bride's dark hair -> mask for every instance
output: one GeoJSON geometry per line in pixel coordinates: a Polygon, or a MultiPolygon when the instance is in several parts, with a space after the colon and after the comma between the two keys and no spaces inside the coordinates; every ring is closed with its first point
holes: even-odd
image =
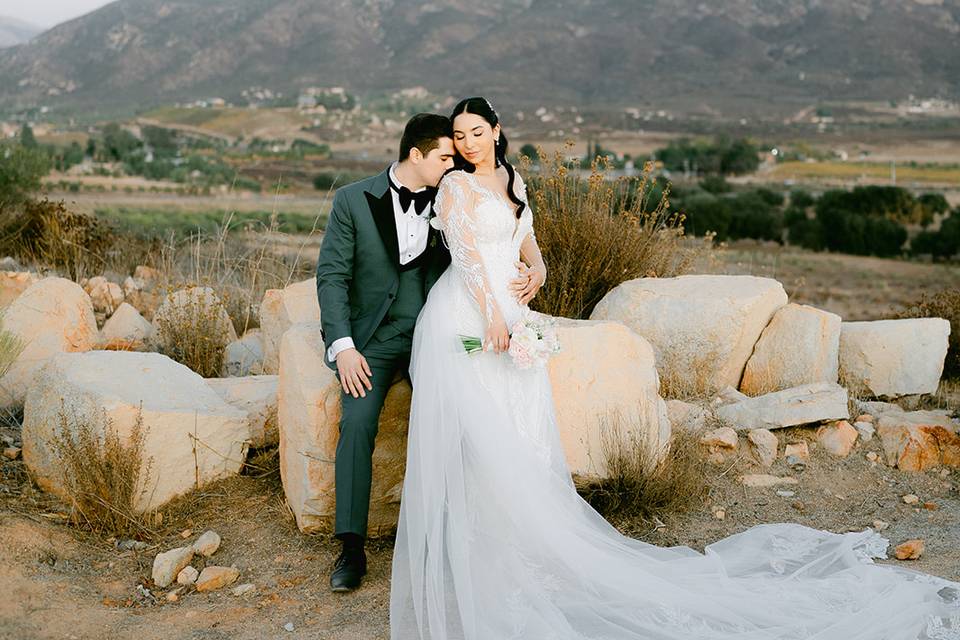
{"type": "MultiPolygon", "coordinates": [[[[516,175],[515,169],[506,159],[508,141],[501,126],[499,139],[495,144],[495,167],[504,166],[508,174],[507,194],[511,201],[518,206],[515,217],[520,218],[526,205],[514,194],[514,187],[516,175]]],[[[463,113],[471,113],[479,116],[488,122],[491,128],[495,127],[499,122],[499,117],[489,101],[482,97],[472,97],[460,101],[454,108],[450,117],[451,124],[455,117],[463,113]]],[[[467,161],[458,151],[454,156],[454,170],[461,169],[469,173],[473,173],[476,166],[467,161]]]]}

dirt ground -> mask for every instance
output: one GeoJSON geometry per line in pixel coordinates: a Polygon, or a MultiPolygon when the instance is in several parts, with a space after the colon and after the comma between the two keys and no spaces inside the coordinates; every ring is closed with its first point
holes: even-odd
{"type": "MultiPolygon", "coordinates": [[[[175,505],[146,551],[119,551],[110,540],[77,530],[64,522],[62,506],[39,494],[29,483],[21,461],[4,461],[0,492],[0,638],[40,639],[69,638],[205,639],[320,638],[333,640],[388,639],[388,606],[392,539],[381,539],[368,545],[369,572],[358,592],[333,595],[326,583],[339,546],[329,536],[305,536],[297,531],[291,514],[283,507],[282,491],[275,465],[265,477],[240,476],[215,484],[175,505]],[[186,543],[177,532],[192,529],[188,542],[207,529],[218,531],[224,542],[209,563],[236,566],[242,571],[239,583],[252,581],[257,587],[256,593],[236,598],[228,589],[211,593],[187,592],[177,603],[166,602],[166,589],[153,589],[150,578],[153,555],[186,543]]],[[[908,474],[865,459],[868,451],[881,452],[878,439],[859,445],[847,459],[837,459],[816,448],[813,428],[794,428],[779,432],[781,443],[807,439],[813,448],[810,464],[802,473],[789,469],[781,459],[770,471],[756,466],[746,452],[708,470],[710,496],[683,513],[661,514],[659,522],[610,518],[625,534],[659,545],[687,545],[701,551],[705,545],[758,524],[787,521],[838,532],[861,530],[879,519],[890,524],[883,533],[894,545],[912,538],[924,538],[927,550],[920,560],[903,563],[910,567],[952,579],[960,579],[960,472],[951,469],[908,474]],[[793,497],[780,497],[774,488],[745,488],[738,478],[744,473],[767,473],[797,477],[793,497]],[[905,505],[901,497],[913,493],[928,505],[924,508],[905,505]],[[724,520],[713,515],[717,508],[725,509],[724,520]]]]}
{"type": "MultiPolygon", "coordinates": [[[[381,640],[389,637],[388,607],[392,538],[368,544],[369,572],[358,592],[335,595],[328,590],[328,576],[339,549],[332,537],[301,535],[283,500],[275,450],[265,452],[255,473],[219,482],[168,507],[144,551],[120,550],[114,541],[65,523],[65,507],[32,487],[22,462],[0,458],[0,638],[39,639],[134,638],[144,640],[179,638],[202,639],[320,638],[326,640],[381,640]],[[165,600],[168,589],[154,589],[150,578],[154,555],[192,541],[207,528],[219,532],[224,543],[209,563],[239,567],[241,583],[255,583],[255,593],[237,598],[228,589],[207,594],[187,591],[177,603],[165,600]],[[186,540],[179,534],[188,528],[193,532],[186,540]]],[[[708,469],[709,497],[682,513],[661,514],[658,521],[609,518],[623,533],[657,545],[687,545],[701,551],[705,545],[760,523],[789,521],[837,532],[863,529],[879,519],[890,524],[883,533],[894,545],[912,538],[924,538],[927,547],[922,559],[905,563],[912,568],[960,581],[960,470],[906,473],[867,461],[867,452],[881,452],[878,438],[859,445],[848,458],[838,459],[816,449],[812,427],[779,431],[780,444],[805,438],[812,444],[812,460],[804,472],[791,471],[781,460],[770,471],[756,467],[746,454],[708,469]],[[781,498],[774,488],[746,488],[737,479],[744,473],[767,473],[796,476],[795,495],[781,498]],[[928,508],[908,507],[900,498],[915,493],[928,508]],[[723,520],[713,515],[719,507],[726,512],[723,520]]],[[[811,303],[851,319],[880,319],[921,291],[960,285],[960,267],[803,252],[754,243],[729,247],[700,270],[717,273],[749,273],[779,278],[794,301],[811,303]]],[[[942,407],[960,410],[956,392],[935,400],[942,407]]],[[[0,427],[0,434],[20,441],[16,425],[0,427]]]]}

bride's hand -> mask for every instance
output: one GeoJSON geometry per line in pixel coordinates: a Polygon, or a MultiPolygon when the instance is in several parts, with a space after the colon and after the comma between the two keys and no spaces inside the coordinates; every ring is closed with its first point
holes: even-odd
{"type": "Polygon", "coordinates": [[[518,269],[520,273],[518,278],[511,281],[511,289],[516,297],[520,305],[526,305],[535,297],[544,283],[546,274],[541,268],[531,268],[522,261],[518,261],[514,264],[518,269]]]}
{"type": "Polygon", "coordinates": [[[508,329],[505,321],[500,313],[497,313],[491,322],[487,325],[483,345],[485,351],[491,350],[498,353],[508,350],[510,339],[508,329]]]}

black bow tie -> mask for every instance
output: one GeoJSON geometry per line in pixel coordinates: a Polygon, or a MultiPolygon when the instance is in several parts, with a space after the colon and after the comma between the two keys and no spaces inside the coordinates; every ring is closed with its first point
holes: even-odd
{"type": "Polygon", "coordinates": [[[420,214],[423,210],[431,205],[437,192],[437,189],[428,187],[416,192],[413,192],[405,186],[399,186],[392,184],[390,185],[398,192],[400,206],[402,211],[408,211],[412,202],[415,206],[415,213],[420,214]]]}

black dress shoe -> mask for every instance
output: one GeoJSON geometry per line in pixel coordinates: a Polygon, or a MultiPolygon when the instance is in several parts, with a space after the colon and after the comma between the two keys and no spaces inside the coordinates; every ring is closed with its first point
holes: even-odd
{"type": "Polygon", "coordinates": [[[330,580],[331,590],[335,592],[350,592],[360,586],[362,577],[367,573],[365,550],[361,547],[345,547],[336,561],[330,580]]]}

